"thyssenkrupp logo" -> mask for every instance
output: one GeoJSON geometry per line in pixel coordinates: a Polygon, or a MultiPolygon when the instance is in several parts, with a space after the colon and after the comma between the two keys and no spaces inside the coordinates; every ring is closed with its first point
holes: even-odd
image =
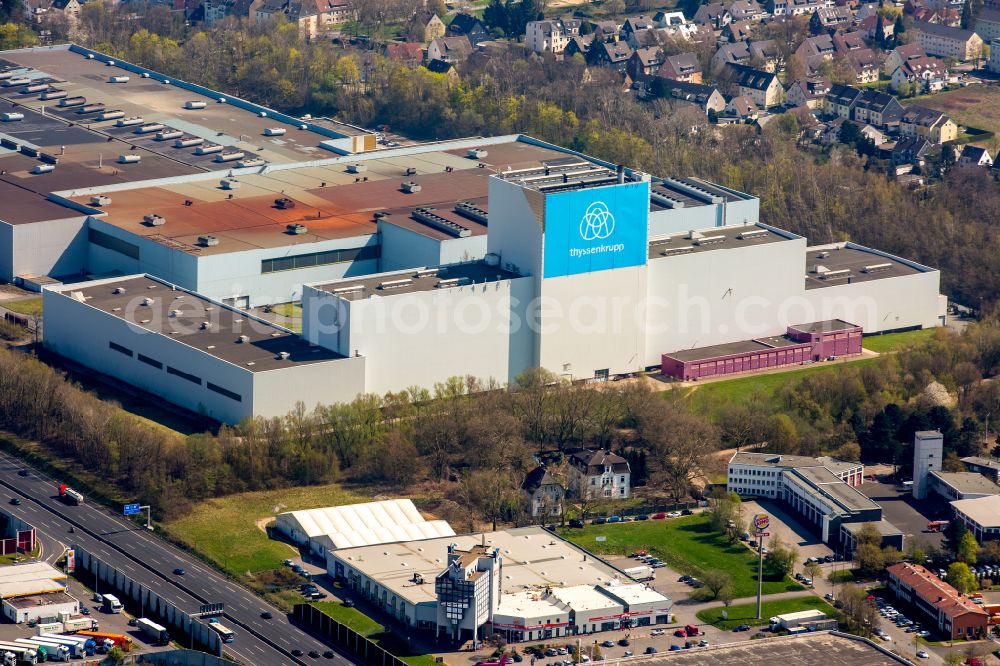
{"type": "Polygon", "coordinates": [[[580,234],[584,241],[591,241],[605,239],[611,236],[615,227],[615,218],[605,203],[598,201],[591,204],[581,218],[580,227],[580,234]]]}

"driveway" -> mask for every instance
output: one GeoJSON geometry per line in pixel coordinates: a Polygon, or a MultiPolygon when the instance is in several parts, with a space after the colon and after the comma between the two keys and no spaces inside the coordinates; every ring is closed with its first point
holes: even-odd
{"type": "Polygon", "coordinates": [[[943,541],[943,534],[926,532],[927,523],[932,520],[948,518],[949,505],[936,495],[928,500],[915,500],[910,493],[899,489],[891,482],[866,481],[858,488],[863,494],[882,506],[884,519],[891,523],[904,533],[904,547],[908,547],[911,543],[921,543],[927,546],[941,547],[943,541]]]}

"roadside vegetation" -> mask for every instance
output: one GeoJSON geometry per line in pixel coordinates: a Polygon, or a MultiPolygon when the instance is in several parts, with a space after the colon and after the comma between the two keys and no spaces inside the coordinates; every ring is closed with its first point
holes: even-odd
{"type": "Polygon", "coordinates": [[[745,624],[755,627],[768,624],[770,618],[778,615],[815,609],[824,612],[830,617],[836,617],[837,613],[831,606],[821,599],[811,594],[799,597],[763,602],[761,610],[761,619],[756,619],[756,603],[743,604],[726,607],[722,606],[701,610],[696,614],[699,619],[720,629],[730,631],[736,627],[745,624]],[[727,616],[724,620],[723,614],[727,616]]]}
{"type": "Polygon", "coordinates": [[[313,604],[316,608],[392,653],[411,666],[433,666],[437,664],[433,655],[421,654],[414,654],[404,638],[393,632],[385,631],[385,627],[354,608],[348,608],[338,602],[321,602],[313,604]]]}

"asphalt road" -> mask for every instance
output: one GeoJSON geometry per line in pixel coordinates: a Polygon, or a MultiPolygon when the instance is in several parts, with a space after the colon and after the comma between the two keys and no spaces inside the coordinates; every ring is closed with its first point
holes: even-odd
{"type": "Polygon", "coordinates": [[[66,505],[57,498],[57,482],[10,456],[0,453],[0,485],[6,488],[5,510],[24,519],[45,535],[43,542],[47,552],[55,540],[78,544],[93,554],[149,588],[185,612],[197,612],[201,603],[224,603],[226,609],[224,622],[238,634],[234,642],[226,646],[226,650],[245,663],[262,666],[289,666],[318,663],[346,666],[352,662],[339,653],[332,659],[308,657],[308,651],[315,650],[321,653],[332,648],[290,623],[282,612],[174,546],[101,507],[87,503],[77,506],[66,505]],[[23,502],[18,506],[10,505],[8,500],[18,494],[23,502]],[[303,650],[306,656],[297,659],[290,654],[295,648],[303,650]],[[264,620],[259,616],[266,610],[273,614],[273,620],[264,620]],[[179,567],[185,569],[185,576],[175,576],[172,572],[179,567]],[[29,477],[18,476],[18,470],[28,468],[29,477]]]}

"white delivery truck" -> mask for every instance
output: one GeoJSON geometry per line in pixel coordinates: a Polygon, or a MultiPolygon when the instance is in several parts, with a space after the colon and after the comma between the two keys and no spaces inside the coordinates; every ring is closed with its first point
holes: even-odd
{"type": "Polygon", "coordinates": [[[655,571],[650,565],[642,565],[623,569],[624,573],[635,580],[642,582],[655,579],[655,571]]]}

